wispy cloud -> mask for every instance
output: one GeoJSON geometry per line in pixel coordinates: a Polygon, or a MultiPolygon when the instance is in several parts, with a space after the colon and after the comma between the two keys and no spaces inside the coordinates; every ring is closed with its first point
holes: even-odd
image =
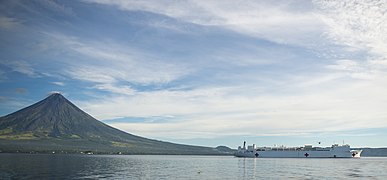
{"type": "Polygon", "coordinates": [[[111,84],[99,84],[93,87],[100,90],[108,91],[114,93],[126,95],[134,95],[135,91],[134,89],[133,89],[129,86],[119,86],[121,85],[115,86],[111,84]]]}
{"type": "Polygon", "coordinates": [[[9,30],[16,27],[20,25],[20,22],[18,21],[14,18],[7,17],[5,16],[1,16],[0,14],[0,28],[3,29],[7,29],[9,30]]]}
{"type": "MultiPolygon", "coordinates": [[[[76,61],[69,61],[66,59],[63,63],[67,64],[65,69],[63,69],[63,75],[74,79],[96,83],[92,88],[119,94],[130,94],[134,91],[131,87],[119,85],[121,82],[147,85],[152,84],[164,84],[175,80],[190,72],[184,65],[174,64],[166,62],[156,57],[145,54],[139,50],[135,50],[130,47],[111,42],[89,41],[81,40],[75,37],[58,34],[47,33],[48,40],[46,43],[55,43],[54,50],[60,49],[65,51],[69,54],[77,53],[78,57],[76,61]]],[[[54,49],[46,49],[51,51],[54,49]]]]}
{"type": "MultiPolygon", "coordinates": [[[[177,136],[187,138],[200,138],[241,134],[246,135],[302,135],[306,133],[324,132],[337,132],[364,128],[387,127],[383,121],[387,116],[380,108],[385,106],[386,101],[383,89],[387,87],[383,82],[385,73],[381,70],[376,69],[372,62],[384,56],[382,50],[376,49],[369,51],[370,44],[379,45],[382,41],[374,41],[366,35],[352,42],[350,38],[360,25],[351,26],[352,21],[345,20],[351,13],[347,8],[336,5],[330,6],[329,2],[299,2],[293,1],[270,3],[251,1],[237,5],[233,2],[205,1],[187,1],[176,3],[162,1],[149,2],[109,1],[99,0],[94,2],[111,5],[127,11],[145,11],[167,16],[182,22],[230,30],[248,37],[262,39],[282,45],[301,46],[303,52],[308,51],[331,54],[332,59],[317,63],[313,69],[307,69],[305,53],[297,54],[294,49],[275,47],[275,51],[284,57],[262,56],[263,53],[255,54],[233,55],[231,48],[208,56],[220,63],[213,66],[218,76],[211,76],[214,84],[197,84],[191,89],[173,90],[160,90],[144,92],[131,91],[125,96],[119,95],[88,102],[79,102],[83,107],[100,119],[111,119],[123,117],[149,117],[171,115],[175,117],[164,122],[129,123],[110,123],[115,126],[129,131],[151,136],[166,137],[177,136]],[[269,75],[261,72],[261,68],[253,69],[258,71],[249,72],[250,65],[273,65],[274,69],[269,75]],[[359,57],[351,59],[354,51],[365,52],[367,60],[361,61],[359,57]],[[294,53],[305,59],[298,63],[294,53]],[[302,70],[292,72],[280,66],[302,70]],[[333,54],[331,48],[337,48],[333,54]],[[232,70],[228,74],[224,69],[232,70]],[[366,121],[372,117],[372,122],[366,121]],[[364,44],[359,46],[357,42],[364,44]]],[[[242,45],[246,49],[266,51],[268,47],[263,50],[258,47],[242,45]]],[[[368,34],[375,34],[383,38],[379,30],[375,32],[365,29],[368,34]]],[[[374,18],[367,15],[355,13],[356,16],[367,16],[362,18],[374,18]]],[[[202,72],[210,66],[197,67],[202,72]]],[[[204,80],[204,76],[199,77],[204,80]]]]}
{"type": "MultiPolygon", "coordinates": [[[[257,131],[265,135],[285,134],[290,132],[294,135],[319,131],[343,131],[366,128],[386,127],[384,120],[387,116],[381,109],[387,101],[384,97],[384,85],[373,82],[350,84],[344,84],[328,82],[328,87],[325,82],[311,86],[302,86],[304,92],[306,87],[310,91],[289,95],[262,95],[246,96],[252,93],[244,88],[222,88],[200,89],[182,92],[166,91],[138,92],[131,96],[120,96],[104,99],[79,103],[84,109],[100,119],[111,119],[123,117],[147,117],[171,115],[175,118],[167,118],[167,122],[139,123],[112,123],[110,124],[128,131],[143,135],[166,138],[178,135],[183,138],[204,138],[208,135],[214,136],[241,135],[257,135],[257,131]],[[362,96],[364,93],[373,95],[362,96]],[[325,91],[331,88],[335,91],[325,91]],[[373,121],[368,121],[371,117],[373,121]]],[[[281,86],[288,92],[297,85],[281,86]]]]}
{"type": "Polygon", "coordinates": [[[54,82],[50,82],[53,84],[60,86],[65,86],[65,83],[63,82],[56,81],[54,82]]]}
{"type": "Polygon", "coordinates": [[[372,59],[378,58],[385,61],[387,52],[386,45],[386,26],[387,16],[384,12],[387,6],[384,1],[354,1],[350,0],[344,1],[278,1],[274,2],[254,1],[244,1],[244,3],[229,1],[192,1],[188,0],[177,3],[170,1],[126,1],[90,0],[90,2],[112,5],[124,10],[133,11],[145,11],[168,16],[186,22],[207,26],[215,26],[227,29],[254,37],[262,38],[271,41],[282,44],[290,44],[297,45],[312,49],[316,51],[320,51],[333,43],[349,46],[348,51],[355,50],[366,51],[376,55],[372,59]],[[326,35],[333,41],[326,41],[326,35]]]}
{"type": "Polygon", "coordinates": [[[35,2],[39,3],[42,6],[40,7],[44,7],[59,14],[61,14],[69,16],[74,16],[76,15],[72,9],[73,8],[67,7],[59,2],[58,2],[51,0],[36,0],[35,2]]]}
{"type": "Polygon", "coordinates": [[[38,72],[31,66],[31,64],[26,61],[20,60],[16,60],[10,61],[12,60],[8,60],[4,61],[0,61],[0,65],[1,64],[10,68],[12,71],[24,74],[31,77],[38,77],[40,76],[38,72]]]}
{"type": "Polygon", "coordinates": [[[83,41],[75,37],[67,36],[60,34],[47,34],[51,40],[55,39],[62,43],[59,48],[63,48],[72,53],[76,53],[82,55],[81,60],[73,61],[68,72],[73,78],[95,82],[108,82],[110,83],[121,80],[134,83],[141,83],[145,84],[152,83],[164,83],[172,81],[189,72],[187,68],[176,65],[163,62],[156,57],[146,55],[139,50],[136,50],[130,47],[112,42],[88,41],[83,41]]]}
{"type": "Polygon", "coordinates": [[[387,20],[387,15],[385,12],[387,8],[387,3],[384,1],[376,1],[368,0],[364,1],[354,0],[346,0],[342,1],[314,1],[320,11],[318,14],[319,16],[329,28],[328,29],[327,34],[330,39],[336,43],[350,47],[349,50],[362,51],[369,53],[371,59],[377,59],[386,61],[387,57],[387,44],[386,46],[387,38],[387,24],[385,23],[387,20]]]}
{"type": "Polygon", "coordinates": [[[278,1],[274,2],[254,1],[245,1],[242,3],[235,1],[191,1],[189,0],[176,2],[174,1],[126,1],[90,0],[90,2],[113,5],[125,10],[134,11],[146,11],[171,17],[186,22],[207,26],[216,26],[228,29],[254,37],[261,38],[278,43],[285,44],[293,44],[305,46],[311,46],[315,44],[324,27],[320,19],[314,15],[312,4],[308,4],[308,1],[278,1]]]}
{"type": "Polygon", "coordinates": [[[98,83],[112,83],[116,82],[116,78],[112,75],[107,72],[114,72],[114,70],[110,68],[90,66],[82,65],[84,66],[80,65],[77,67],[75,66],[70,69],[66,70],[65,71],[66,74],[75,79],[80,80],[98,83]]]}
{"type": "Polygon", "coordinates": [[[387,60],[387,29],[386,20],[387,22],[387,15],[385,12],[387,5],[386,1],[358,1],[347,0],[343,1],[314,1],[317,11],[316,13],[328,28],[326,30],[325,36],[332,42],[343,47],[341,51],[337,51],[337,46],[332,46],[328,52],[335,61],[331,65],[327,65],[326,67],[340,73],[344,76],[348,76],[354,79],[369,80],[373,82],[378,82],[382,79],[386,80],[387,60]],[[352,54],[360,54],[357,56],[352,54]]]}

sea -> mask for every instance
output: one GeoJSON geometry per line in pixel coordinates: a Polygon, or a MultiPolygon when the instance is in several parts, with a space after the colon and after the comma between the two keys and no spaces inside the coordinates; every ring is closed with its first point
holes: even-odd
{"type": "Polygon", "coordinates": [[[342,158],[329,158],[325,159],[309,158],[238,158],[230,156],[199,156],[177,155],[78,155],[56,154],[14,154],[0,153],[0,179],[153,179],[244,179],[387,179],[387,158],[382,157],[342,158]]]}

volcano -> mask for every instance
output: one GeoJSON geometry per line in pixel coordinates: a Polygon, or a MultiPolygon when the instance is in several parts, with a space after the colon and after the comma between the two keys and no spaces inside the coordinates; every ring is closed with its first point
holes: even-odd
{"type": "Polygon", "coordinates": [[[25,108],[0,118],[0,152],[49,152],[70,153],[89,152],[107,154],[115,153],[134,154],[223,154],[226,153],[215,148],[196,146],[184,145],[172,143],[149,139],[127,133],[107,125],[99,121],[76,106],[59,93],[53,93],[45,99],[25,108]]]}

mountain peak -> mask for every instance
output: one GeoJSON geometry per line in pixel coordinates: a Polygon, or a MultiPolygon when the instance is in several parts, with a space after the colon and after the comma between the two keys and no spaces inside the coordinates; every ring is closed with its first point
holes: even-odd
{"type": "Polygon", "coordinates": [[[85,131],[84,127],[100,126],[101,122],[95,119],[80,109],[68,100],[60,93],[53,93],[41,101],[16,112],[3,117],[3,119],[0,123],[0,129],[10,128],[15,133],[28,132],[32,132],[35,137],[66,137],[75,136],[79,137],[82,136],[86,137],[94,133],[86,132],[85,131]]]}
{"type": "Polygon", "coordinates": [[[63,96],[61,92],[55,91],[51,92],[50,91],[49,96],[63,96]]]}
{"type": "Polygon", "coordinates": [[[63,93],[57,92],[52,92],[51,94],[50,92],[46,99],[54,100],[57,99],[64,99],[68,100],[61,94],[63,93]]]}

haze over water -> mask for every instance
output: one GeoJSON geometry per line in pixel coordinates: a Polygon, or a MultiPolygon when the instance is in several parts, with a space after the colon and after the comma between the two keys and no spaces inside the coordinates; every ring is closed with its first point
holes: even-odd
{"type": "Polygon", "coordinates": [[[332,159],[276,158],[257,159],[251,158],[237,158],[229,156],[176,156],[148,155],[74,155],[26,154],[0,154],[0,179],[85,179],[83,178],[94,179],[104,178],[113,179],[288,179],[292,178],[297,179],[346,179],[350,178],[373,179],[387,179],[387,158],[332,159]]]}

